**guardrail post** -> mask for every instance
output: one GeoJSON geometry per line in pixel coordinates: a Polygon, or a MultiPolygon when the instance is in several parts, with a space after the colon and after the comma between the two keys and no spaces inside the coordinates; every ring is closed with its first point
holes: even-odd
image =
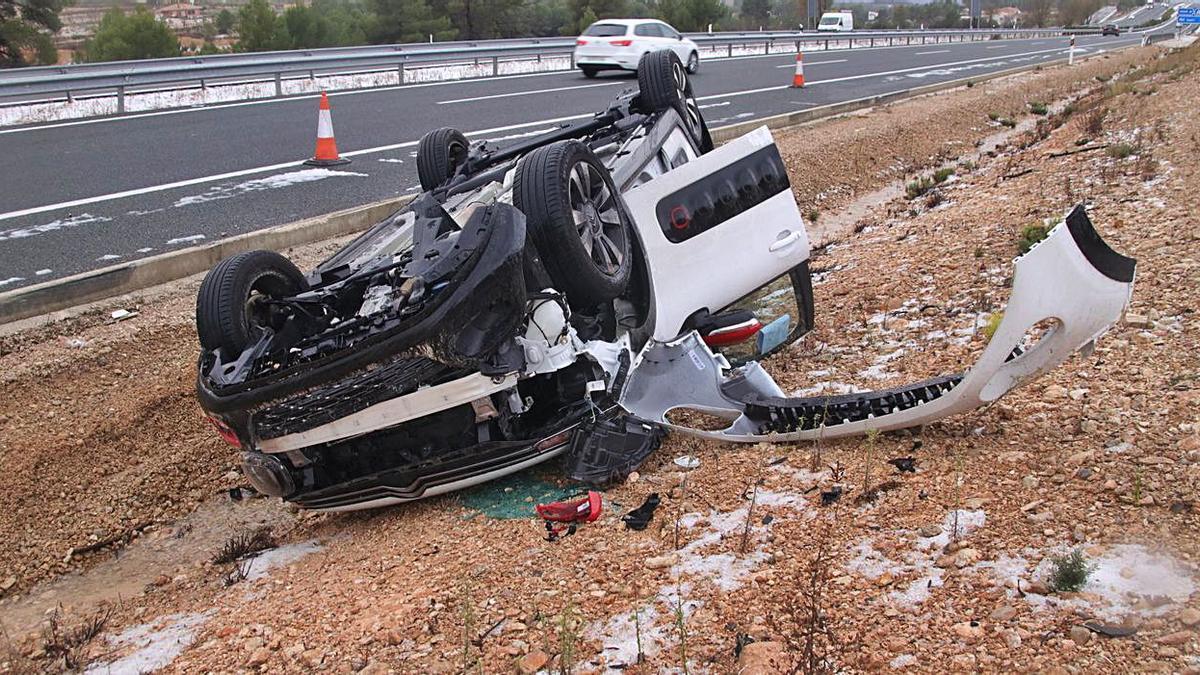
{"type": "Polygon", "coordinates": [[[282,78],[280,72],[276,72],[274,77],[275,91],[275,97],[282,97],[283,94],[282,89],[282,78]]]}
{"type": "MultiPolygon", "coordinates": [[[[829,40],[827,37],[824,42],[824,50],[827,51],[829,50],[829,40]]],[[[851,46],[852,44],[852,39],[851,41],[851,46]]]]}
{"type": "Polygon", "coordinates": [[[764,44],[764,52],[765,56],[770,54],[770,48],[771,42],[767,40],[764,44]]]}
{"type": "Polygon", "coordinates": [[[118,86],[117,91],[117,114],[124,114],[125,110],[125,86],[118,86]]]}
{"type": "Polygon", "coordinates": [[[404,63],[400,62],[398,65],[398,84],[405,84],[405,70],[404,63]]]}
{"type": "Polygon", "coordinates": [[[875,45],[875,40],[872,36],[872,38],[870,38],[870,42],[869,46],[873,48],[875,45]]]}
{"type": "MultiPolygon", "coordinates": [[[[498,73],[498,65],[499,59],[498,55],[492,57],[492,75],[497,77],[498,73]]],[[[572,62],[572,68],[575,66],[572,62]]],[[[572,55],[572,61],[573,59],[573,53],[572,55]]]]}
{"type": "Polygon", "coordinates": [[[734,44],[730,43],[727,45],[728,49],[728,57],[732,57],[732,51],[733,45],[734,44]]]}

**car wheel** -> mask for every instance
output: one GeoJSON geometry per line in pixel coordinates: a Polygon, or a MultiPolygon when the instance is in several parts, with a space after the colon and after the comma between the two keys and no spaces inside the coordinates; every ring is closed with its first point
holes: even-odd
{"type": "Polygon", "coordinates": [[[295,295],[307,289],[307,281],[298,268],[289,260],[276,252],[264,250],[241,252],[223,260],[210,270],[203,280],[197,297],[196,318],[198,335],[201,346],[209,350],[222,349],[225,359],[232,359],[258,340],[266,328],[277,329],[282,321],[270,305],[269,300],[295,295]]]}
{"type": "Polygon", "coordinates": [[[709,131],[701,113],[684,65],[673,51],[665,50],[649,53],[639,61],[638,70],[640,106],[648,112],[659,112],[668,108],[675,108],[702,153],[708,152],[713,146],[709,131]]]}
{"type": "Polygon", "coordinates": [[[526,215],[527,227],[552,280],[566,295],[571,307],[585,309],[622,295],[628,283],[632,267],[633,241],[630,221],[609,172],[586,145],[571,139],[538,148],[523,158],[517,170],[513,188],[513,204],[526,215]]]}
{"type": "Polygon", "coordinates": [[[581,71],[585,77],[590,79],[596,77],[598,73],[597,69],[593,67],[581,67],[581,71]]]}
{"type": "Polygon", "coordinates": [[[689,74],[693,74],[697,73],[700,66],[700,59],[697,52],[693,51],[689,56],[687,64],[687,70],[689,74]]]}
{"type": "Polygon", "coordinates": [[[439,128],[426,133],[419,141],[417,156],[417,166],[419,182],[424,191],[432,190],[444,184],[454,173],[457,168],[466,162],[469,149],[469,143],[463,133],[454,128],[439,128]]]}

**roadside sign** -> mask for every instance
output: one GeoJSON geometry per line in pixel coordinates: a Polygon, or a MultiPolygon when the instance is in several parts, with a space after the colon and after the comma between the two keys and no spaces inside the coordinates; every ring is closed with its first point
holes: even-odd
{"type": "Polygon", "coordinates": [[[1200,8],[1188,7],[1178,9],[1177,22],[1179,24],[1200,24],[1200,8]]]}

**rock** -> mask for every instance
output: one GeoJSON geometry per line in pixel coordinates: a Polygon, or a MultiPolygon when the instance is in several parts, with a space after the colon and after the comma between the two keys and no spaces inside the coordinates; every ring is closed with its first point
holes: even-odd
{"type": "Polygon", "coordinates": [[[1138,463],[1146,465],[1170,464],[1174,462],[1169,458],[1158,455],[1147,455],[1137,459],[1138,463]]]}
{"type": "Polygon", "coordinates": [[[362,669],[358,671],[359,675],[386,675],[391,672],[389,667],[379,661],[369,661],[362,669]]]}
{"type": "Polygon", "coordinates": [[[272,652],[265,647],[260,647],[254,651],[248,659],[247,664],[252,667],[260,666],[266,663],[270,659],[272,652]]]}
{"type": "Polygon", "coordinates": [[[880,587],[884,587],[889,586],[893,583],[894,579],[893,575],[889,572],[885,572],[875,580],[875,584],[880,587]]]}
{"type": "Polygon", "coordinates": [[[1083,646],[1089,643],[1092,638],[1092,632],[1083,626],[1078,625],[1072,626],[1069,632],[1070,639],[1078,646],[1083,646]]]}
{"type": "Polygon", "coordinates": [[[1061,399],[1067,397],[1067,390],[1063,387],[1053,383],[1044,390],[1044,397],[1048,399],[1061,399]]]}
{"type": "Polygon", "coordinates": [[[979,561],[980,555],[977,549],[971,548],[962,548],[955,554],[954,565],[958,568],[963,568],[973,564],[979,561]]]}
{"type": "Polygon", "coordinates": [[[918,532],[919,535],[924,538],[931,538],[937,536],[942,533],[942,527],[935,525],[929,525],[921,528],[918,532]]]}
{"type": "Polygon", "coordinates": [[[1137,504],[1141,506],[1152,506],[1156,503],[1154,497],[1150,495],[1146,495],[1137,501],[1137,504]]]}
{"type": "Polygon", "coordinates": [[[772,675],[786,673],[790,665],[783,643],[774,641],[763,641],[752,643],[744,646],[739,656],[736,671],[742,675],[772,675]]]}
{"type": "Polygon", "coordinates": [[[961,639],[969,644],[973,644],[979,640],[984,636],[984,630],[977,621],[965,621],[957,623],[952,626],[952,631],[961,639]]]}
{"type": "Polygon", "coordinates": [[[1178,441],[1177,445],[1177,449],[1183,452],[1188,452],[1198,450],[1200,450],[1200,434],[1193,434],[1178,441]]]}
{"type": "Polygon", "coordinates": [[[1158,640],[1159,644],[1176,646],[1185,644],[1190,641],[1193,637],[1192,633],[1188,631],[1179,631],[1162,636],[1158,640]]]}
{"type": "Polygon", "coordinates": [[[1179,620],[1186,626],[1193,627],[1200,623],[1200,611],[1192,608],[1185,608],[1179,615],[1179,620]]]}
{"type": "Polygon", "coordinates": [[[1021,647],[1022,643],[1022,639],[1019,633],[1014,630],[1006,630],[1002,632],[1002,636],[1005,643],[1009,648],[1014,649],[1021,647]]]}
{"type": "Polygon", "coordinates": [[[1040,595],[1049,595],[1050,590],[1045,582],[1038,580],[1031,580],[1023,588],[1024,592],[1040,595]]]}
{"type": "Polygon", "coordinates": [[[261,638],[253,637],[246,640],[243,644],[243,650],[249,652],[253,652],[265,646],[265,641],[261,638]]]}
{"type": "Polygon", "coordinates": [[[1004,605],[997,608],[990,613],[989,619],[993,621],[1007,621],[1015,617],[1017,613],[1016,608],[1010,605],[1004,605]]]}
{"type": "Polygon", "coordinates": [[[1022,486],[1026,489],[1032,490],[1037,488],[1040,484],[1040,480],[1035,476],[1027,475],[1022,480],[1022,486]]]}
{"type": "Polygon", "coordinates": [[[324,654],[315,650],[310,649],[303,652],[300,657],[300,663],[310,669],[317,669],[322,666],[324,659],[324,654]]]}
{"type": "Polygon", "coordinates": [[[974,654],[958,654],[951,658],[951,669],[956,672],[970,672],[975,670],[976,664],[976,658],[974,654]]]}
{"type": "Polygon", "coordinates": [[[1069,397],[1073,400],[1082,400],[1087,394],[1089,390],[1085,388],[1079,388],[1069,391],[1069,397]]]}
{"type": "Polygon", "coordinates": [[[1124,319],[1124,324],[1133,328],[1148,329],[1153,327],[1153,323],[1147,316],[1134,313],[1126,313],[1124,319]]]}
{"type": "Polygon", "coordinates": [[[634,484],[638,482],[640,478],[640,473],[636,471],[632,471],[626,478],[626,482],[630,484],[634,484]]]}
{"type": "Polygon", "coordinates": [[[1072,454],[1067,460],[1067,464],[1071,466],[1079,466],[1083,464],[1091,462],[1095,456],[1095,450],[1087,450],[1072,454]]]}
{"type": "Polygon", "coordinates": [[[964,500],[963,505],[964,508],[970,510],[977,510],[983,507],[989,500],[986,498],[975,497],[964,500]]]}
{"type": "Polygon", "coordinates": [[[644,563],[645,567],[649,569],[664,569],[673,565],[677,560],[677,555],[673,553],[665,555],[647,558],[644,563]]]}
{"type": "Polygon", "coordinates": [[[549,662],[550,658],[543,650],[534,650],[517,660],[517,670],[524,675],[531,675],[538,672],[549,662]]]}
{"type": "Polygon", "coordinates": [[[0,584],[0,590],[7,590],[13,587],[17,582],[17,576],[9,576],[3,580],[0,584]]]}
{"type": "Polygon", "coordinates": [[[1075,473],[1076,478],[1085,480],[1090,478],[1093,473],[1093,469],[1086,467],[1080,467],[1075,473]]]}
{"type": "Polygon", "coordinates": [[[303,643],[295,643],[285,648],[283,651],[284,656],[291,660],[297,660],[302,655],[305,650],[303,643]]]}

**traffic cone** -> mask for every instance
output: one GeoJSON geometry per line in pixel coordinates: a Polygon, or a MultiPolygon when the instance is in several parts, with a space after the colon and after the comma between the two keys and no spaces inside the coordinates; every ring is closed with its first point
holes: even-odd
{"type": "Polygon", "coordinates": [[[307,165],[324,167],[348,164],[351,160],[339,156],[336,145],[331,117],[331,110],[326,93],[322,90],[319,108],[318,127],[316,144],[314,157],[303,163],[307,165]]]}
{"type": "Polygon", "coordinates": [[[805,85],[803,69],[803,55],[802,51],[798,51],[796,56],[795,69],[792,85],[793,88],[801,88],[805,85]]]}

